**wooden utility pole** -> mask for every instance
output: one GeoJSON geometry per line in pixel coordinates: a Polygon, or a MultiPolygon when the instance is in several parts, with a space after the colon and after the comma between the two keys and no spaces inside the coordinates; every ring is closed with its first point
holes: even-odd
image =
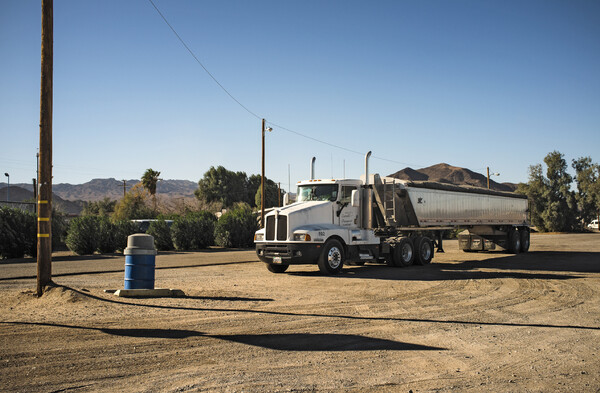
{"type": "Polygon", "coordinates": [[[265,192],[264,188],[265,166],[265,120],[263,117],[262,122],[262,153],[261,176],[261,227],[265,227],[264,218],[265,192]]]}
{"type": "Polygon", "coordinates": [[[42,0],[41,59],[40,127],[40,165],[38,202],[37,261],[37,295],[41,296],[45,286],[51,283],[51,224],[52,202],[52,120],[53,76],[53,0],[42,0]]]}
{"type": "Polygon", "coordinates": [[[487,188],[490,189],[490,178],[489,167],[487,167],[487,188]]]}
{"type": "Polygon", "coordinates": [[[123,184],[123,198],[127,197],[126,196],[126,180],[124,179],[122,180],[123,184]]]}

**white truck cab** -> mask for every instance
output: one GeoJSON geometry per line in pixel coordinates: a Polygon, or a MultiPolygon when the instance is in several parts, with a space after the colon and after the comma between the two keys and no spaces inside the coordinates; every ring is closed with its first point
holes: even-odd
{"type": "Polygon", "coordinates": [[[311,264],[318,263],[321,270],[329,274],[339,272],[344,262],[362,262],[376,258],[373,250],[379,245],[380,241],[371,230],[360,229],[361,212],[360,203],[356,202],[356,196],[363,183],[361,180],[349,179],[315,179],[298,182],[297,202],[287,206],[274,209],[265,216],[265,227],[255,233],[256,252],[260,260],[267,263],[269,270],[276,272],[284,272],[290,264],[311,264]],[[354,194],[355,203],[351,202],[354,194]]]}

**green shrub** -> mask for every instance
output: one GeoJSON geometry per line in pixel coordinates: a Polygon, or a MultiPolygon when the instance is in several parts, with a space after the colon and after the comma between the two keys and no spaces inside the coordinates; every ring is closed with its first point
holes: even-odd
{"type": "Polygon", "coordinates": [[[151,222],[147,234],[154,236],[154,241],[156,249],[162,251],[168,251],[173,249],[174,247],[172,238],[170,228],[166,221],[160,218],[159,220],[151,222]]]}
{"type": "Polygon", "coordinates": [[[65,244],[65,240],[68,227],[68,224],[63,213],[53,210],[52,217],[51,225],[52,235],[52,250],[64,249],[65,244]]]}
{"type": "Polygon", "coordinates": [[[214,244],[214,230],[216,219],[212,213],[204,211],[190,213],[181,217],[176,218],[171,228],[171,232],[174,245],[177,250],[186,250],[206,248],[214,244]]]}
{"type": "Polygon", "coordinates": [[[222,215],[216,224],[215,229],[215,241],[217,245],[224,247],[246,248],[252,246],[254,234],[258,228],[256,218],[248,206],[239,206],[222,215]]]}
{"type": "Polygon", "coordinates": [[[36,216],[35,214],[12,208],[0,207],[0,258],[22,258],[27,254],[35,257],[37,248],[37,237],[36,216]]]}
{"type": "Polygon", "coordinates": [[[151,219],[155,217],[157,213],[149,206],[150,200],[149,202],[150,195],[139,182],[120,200],[116,204],[114,210],[113,218],[120,220],[129,219],[151,219]]]}
{"type": "Polygon", "coordinates": [[[113,227],[115,243],[115,249],[118,251],[123,251],[127,246],[127,240],[129,236],[137,232],[136,224],[128,220],[118,220],[113,222],[113,227]]]}
{"type": "Polygon", "coordinates": [[[99,236],[100,226],[98,218],[95,216],[82,216],[73,219],[70,224],[67,234],[66,240],[66,244],[69,249],[79,255],[93,254],[99,245],[99,236]]]}
{"type": "Polygon", "coordinates": [[[107,216],[97,216],[96,219],[98,224],[97,245],[97,250],[101,253],[114,253],[117,247],[116,240],[115,225],[111,222],[107,216]]]}

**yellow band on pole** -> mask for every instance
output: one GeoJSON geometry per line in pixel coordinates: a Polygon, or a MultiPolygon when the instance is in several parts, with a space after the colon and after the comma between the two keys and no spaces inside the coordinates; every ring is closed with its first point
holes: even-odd
{"type": "Polygon", "coordinates": [[[39,199],[38,204],[48,204],[48,200],[40,200],[39,199]]]}
{"type": "Polygon", "coordinates": [[[48,234],[38,234],[37,237],[40,238],[48,238],[51,236],[48,234]]]}
{"type": "Polygon", "coordinates": [[[48,217],[38,217],[38,221],[50,221],[50,218],[48,217]]]}

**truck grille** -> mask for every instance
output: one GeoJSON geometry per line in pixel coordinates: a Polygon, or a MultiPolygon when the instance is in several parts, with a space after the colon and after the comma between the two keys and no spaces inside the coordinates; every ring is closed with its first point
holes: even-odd
{"type": "Polygon", "coordinates": [[[278,218],[277,239],[277,240],[281,241],[285,241],[287,238],[287,216],[283,216],[281,214],[278,218]]]}
{"type": "Polygon", "coordinates": [[[270,216],[266,217],[266,240],[269,241],[277,240],[279,241],[283,241],[287,240],[287,216],[280,215],[276,218],[275,216],[270,216]]]}

